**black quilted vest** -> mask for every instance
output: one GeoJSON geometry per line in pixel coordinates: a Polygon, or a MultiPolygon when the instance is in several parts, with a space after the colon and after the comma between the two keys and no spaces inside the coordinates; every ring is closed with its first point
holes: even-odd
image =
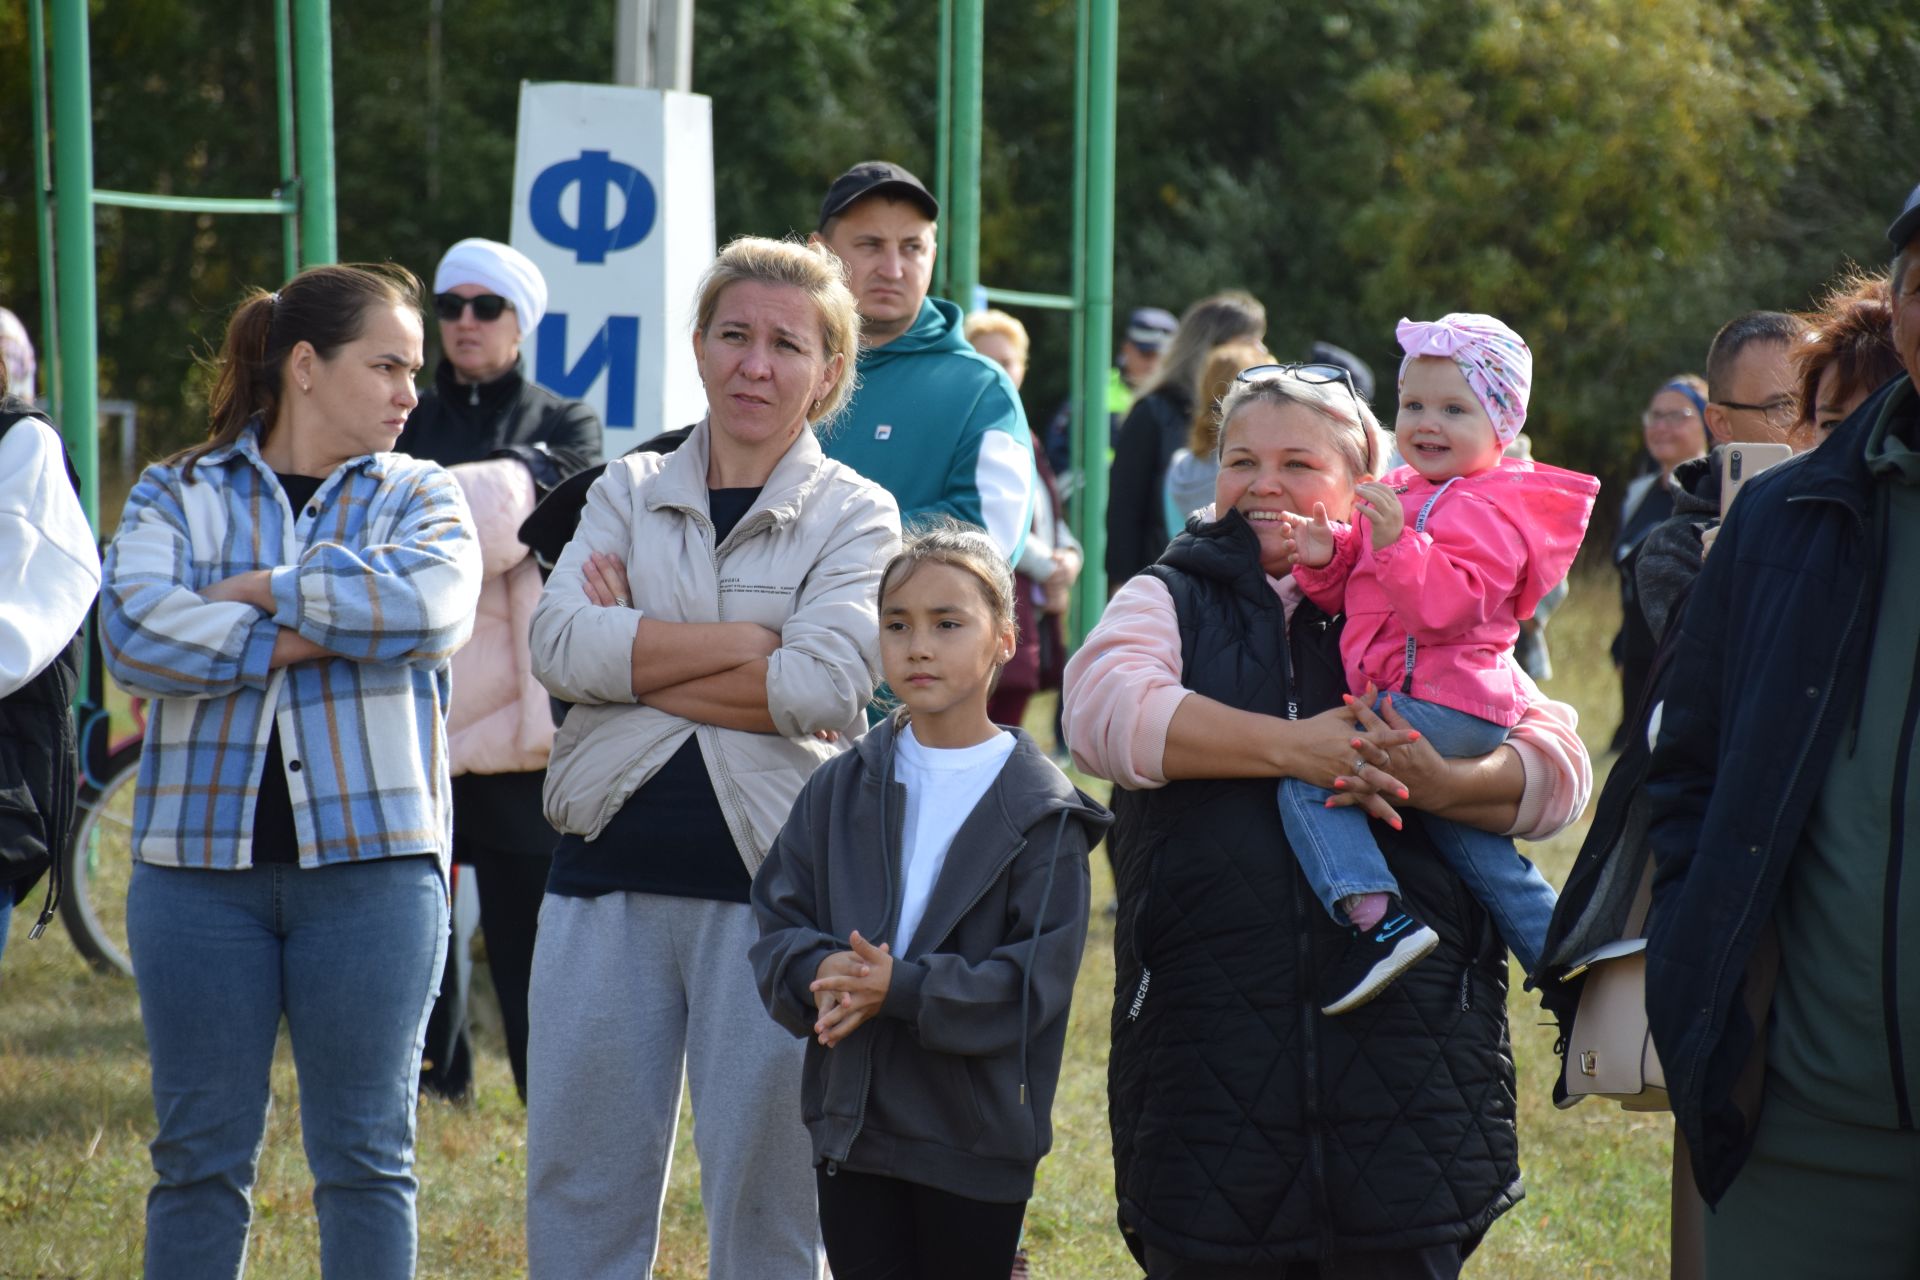
{"type": "MultiPolygon", "coordinates": [[[[1109,1090],[1120,1223],[1138,1257],[1145,1241],[1185,1259],[1249,1266],[1341,1253],[1476,1242],[1492,1220],[1522,1197],[1514,1123],[1515,1082],[1506,1029],[1506,956],[1486,915],[1434,852],[1414,819],[1403,834],[1373,826],[1410,907],[1442,935],[1438,949],[1373,1003],[1336,1019],[1318,1013],[1319,975],[1346,937],[1315,901],[1284,837],[1273,780],[1179,781],[1153,791],[1115,791],[1113,849],[1120,903],[1109,1090]]],[[[1337,705],[1343,689],[1336,622],[1307,602],[1297,607],[1289,640],[1280,603],[1259,567],[1257,537],[1237,512],[1219,523],[1190,525],[1150,571],[1169,587],[1180,621],[1185,686],[1236,708],[1303,718],[1337,705]]]]}
{"type": "MultiPolygon", "coordinates": [[[[49,666],[13,694],[0,699],[0,895],[6,905],[22,901],[51,862],[51,855],[64,847],[75,803],[76,777],[75,731],[71,708],[76,689],[79,648],[78,636],[49,666]]],[[[0,404],[0,437],[25,416],[41,416],[22,401],[10,398],[0,404]]],[[[57,889],[48,896],[46,912],[51,912],[57,899],[57,889]]]]}

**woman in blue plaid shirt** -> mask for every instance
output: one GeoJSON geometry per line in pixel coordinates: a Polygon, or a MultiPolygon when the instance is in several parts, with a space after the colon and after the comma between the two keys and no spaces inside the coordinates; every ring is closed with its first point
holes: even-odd
{"type": "Polygon", "coordinates": [[[304,271],[275,294],[255,293],[233,315],[218,362],[209,442],[145,471],[107,555],[100,611],[107,663],[118,683],[152,701],[136,801],[128,930],[149,1048],[159,1133],[150,1147],[157,1181],[148,1199],[146,1273],[150,1280],[238,1276],[244,1261],[276,1036],[283,1015],[290,1030],[325,1276],[372,1280],[413,1275],[416,1248],[413,1130],[423,1031],[446,940],[449,785],[444,727],[450,657],[468,635],[481,576],[480,555],[458,484],[438,466],[389,452],[413,406],[423,347],[418,282],[401,269],[325,266],[304,271]]]}

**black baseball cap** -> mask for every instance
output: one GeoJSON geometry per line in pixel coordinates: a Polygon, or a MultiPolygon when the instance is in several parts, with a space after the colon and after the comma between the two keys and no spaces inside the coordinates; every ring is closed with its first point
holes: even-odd
{"type": "Polygon", "coordinates": [[[909,201],[919,206],[930,220],[938,220],[940,205],[919,179],[908,170],[891,162],[874,160],[857,163],[833,181],[822,203],[819,224],[823,228],[828,220],[844,212],[853,204],[869,195],[884,194],[909,201]]]}
{"type": "Polygon", "coordinates": [[[1916,186],[1907,198],[1903,210],[1888,229],[1887,237],[1896,252],[1904,249],[1908,242],[1920,233],[1920,186],[1916,186]]]}

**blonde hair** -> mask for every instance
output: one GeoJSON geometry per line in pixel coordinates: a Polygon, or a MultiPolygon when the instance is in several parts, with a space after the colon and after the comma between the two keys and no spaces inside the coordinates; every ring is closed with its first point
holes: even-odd
{"type": "Polygon", "coordinates": [[[1017,318],[999,309],[988,309],[970,314],[965,320],[963,332],[968,344],[977,345],[977,339],[983,335],[998,335],[1008,339],[1023,362],[1027,360],[1030,350],[1030,339],[1026,328],[1017,318]]]}
{"type": "MultiPolygon", "coordinates": [[[[1017,638],[1014,576],[1008,561],[988,535],[978,527],[944,515],[919,522],[908,530],[902,549],[889,560],[882,573],[878,595],[879,608],[883,618],[887,593],[905,583],[925,564],[942,564],[958,569],[974,579],[991,616],[996,633],[1013,630],[1017,638]]],[[[896,705],[891,714],[896,725],[904,725],[910,716],[906,705],[896,705]]]]}
{"type": "Polygon", "coordinates": [[[1296,405],[1312,411],[1339,428],[1331,440],[1354,477],[1378,476],[1383,472],[1386,450],[1379,423],[1371,409],[1342,381],[1308,382],[1290,374],[1276,373],[1245,381],[1236,380],[1222,403],[1216,454],[1223,449],[1228,426],[1238,413],[1251,404],[1296,405]]]}
{"type": "Polygon", "coordinates": [[[854,394],[860,327],[855,301],[848,287],[846,267],[830,250],[795,239],[779,240],[742,235],[725,246],[701,279],[695,311],[693,331],[704,335],[710,326],[722,294],[732,285],[747,282],[800,289],[814,305],[820,319],[823,362],[842,356],[840,373],[830,390],[809,408],[808,421],[817,428],[831,421],[843,411],[854,394]]]}
{"type": "Polygon", "coordinates": [[[1221,420],[1220,411],[1222,403],[1234,386],[1236,377],[1242,370],[1272,360],[1270,355],[1258,341],[1237,341],[1217,346],[1211,351],[1193,389],[1193,409],[1186,448],[1194,458],[1204,458],[1215,455],[1221,420]]]}

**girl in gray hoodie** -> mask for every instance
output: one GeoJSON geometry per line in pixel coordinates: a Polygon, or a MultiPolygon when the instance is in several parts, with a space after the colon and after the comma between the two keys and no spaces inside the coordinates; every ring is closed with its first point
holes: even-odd
{"type": "Polygon", "coordinates": [[[950,521],[913,537],[882,575],[880,651],[886,679],[903,703],[892,718],[811,776],[752,888],[761,937],[750,953],[761,994],[775,1020],[808,1043],[801,1106],[812,1139],[823,1237],[836,1280],[883,1275],[1000,1280],[1009,1272],[1036,1166],[1051,1144],[1050,1115],[1089,910],[1087,853],[1112,819],[1103,807],[1078,791],[1023,732],[995,727],[985,711],[996,671],[1014,652],[1013,585],[1007,562],[982,531],[950,521]]]}

